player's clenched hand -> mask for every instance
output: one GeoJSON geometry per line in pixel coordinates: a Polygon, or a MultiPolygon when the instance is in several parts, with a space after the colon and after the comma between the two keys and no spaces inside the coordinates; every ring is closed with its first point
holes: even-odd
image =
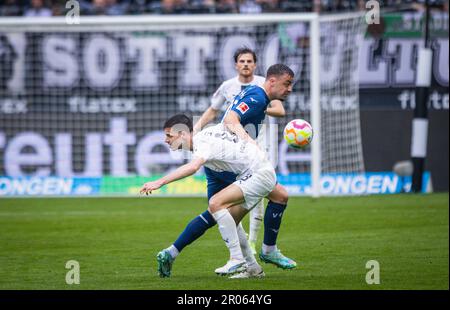
{"type": "Polygon", "coordinates": [[[146,195],[151,194],[153,190],[159,189],[162,185],[162,184],[158,179],[157,181],[153,181],[145,183],[142,187],[140,191],[140,194],[144,194],[145,193],[146,195]]]}

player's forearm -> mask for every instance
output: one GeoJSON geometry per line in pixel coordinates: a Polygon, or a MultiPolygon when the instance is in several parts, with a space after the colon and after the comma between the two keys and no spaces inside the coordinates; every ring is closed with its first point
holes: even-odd
{"type": "Polygon", "coordinates": [[[189,163],[182,166],[181,166],[174,171],[172,172],[160,179],[161,183],[161,185],[165,185],[178,180],[182,179],[195,173],[196,173],[199,168],[191,163],[189,163]]]}
{"type": "Polygon", "coordinates": [[[195,127],[196,131],[200,131],[201,129],[213,120],[214,120],[218,113],[218,110],[212,109],[214,108],[209,107],[203,114],[194,126],[194,129],[195,127]]]}
{"type": "Polygon", "coordinates": [[[275,117],[284,117],[286,114],[284,107],[281,101],[279,100],[272,100],[269,107],[267,108],[266,113],[267,115],[275,117]]]}
{"type": "Polygon", "coordinates": [[[253,141],[253,140],[248,134],[241,124],[240,121],[239,116],[238,118],[237,114],[232,111],[228,113],[224,120],[224,124],[227,128],[230,131],[235,134],[241,139],[247,141],[253,141]]]}
{"type": "Polygon", "coordinates": [[[267,107],[266,113],[267,115],[275,117],[284,117],[285,115],[284,109],[281,113],[279,110],[278,110],[274,108],[269,107],[268,109],[267,107]]]}

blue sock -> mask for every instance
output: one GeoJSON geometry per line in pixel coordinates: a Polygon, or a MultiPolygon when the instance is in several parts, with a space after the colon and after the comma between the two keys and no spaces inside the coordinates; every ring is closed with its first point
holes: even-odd
{"type": "Polygon", "coordinates": [[[207,210],[195,218],[188,224],[183,232],[179,236],[177,240],[173,244],[180,253],[183,248],[191,243],[197,239],[204,234],[206,230],[214,226],[216,222],[210,213],[207,210]]]}
{"type": "Polygon", "coordinates": [[[276,245],[276,241],[277,239],[278,233],[281,223],[283,213],[287,205],[275,203],[270,200],[265,211],[264,220],[264,241],[263,241],[265,245],[270,246],[276,245]]]}

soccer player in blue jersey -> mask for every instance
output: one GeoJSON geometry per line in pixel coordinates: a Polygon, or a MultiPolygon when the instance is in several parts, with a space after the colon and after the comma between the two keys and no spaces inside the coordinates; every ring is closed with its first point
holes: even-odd
{"type": "MultiPolygon", "coordinates": [[[[256,85],[262,87],[265,81],[265,77],[253,74],[257,67],[257,57],[255,52],[251,49],[247,47],[243,47],[236,50],[233,57],[238,75],[223,82],[213,95],[211,99],[211,105],[202,115],[194,126],[194,132],[200,131],[205,126],[216,118],[223,108],[227,108],[232,105],[235,98],[241,91],[252,85],[256,85]]],[[[263,199],[250,212],[248,238],[253,254],[256,254],[256,243],[259,231],[263,222],[265,208],[263,199]]],[[[223,187],[223,178],[228,183],[232,183],[236,176],[229,173],[222,173],[222,178],[218,179],[213,171],[205,166],[204,171],[208,181],[208,201],[212,195],[223,187]]],[[[276,122],[274,117],[281,117],[285,116],[285,111],[282,102],[277,99],[270,102],[266,110],[266,115],[265,124],[269,125],[276,122]]],[[[262,128],[258,137],[257,141],[260,147],[264,150],[268,149],[267,141],[268,141],[267,131],[262,128]]],[[[273,163],[275,159],[270,157],[273,153],[269,152],[269,158],[273,163]]]]}
{"type": "MultiPolygon", "coordinates": [[[[263,87],[255,86],[249,86],[237,96],[233,104],[229,108],[223,119],[224,126],[244,140],[257,144],[253,139],[258,136],[258,128],[265,116],[265,112],[270,101],[275,99],[284,100],[292,90],[294,74],[290,68],[281,64],[270,66],[263,87]],[[244,127],[250,132],[247,132],[244,127]]],[[[280,184],[276,184],[275,188],[267,197],[269,201],[265,214],[264,225],[265,229],[263,246],[259,255],[264,262],[271,263],[284,269],[291,269],[296,267],[296,262],[282,255],[276,245],[276,241],[281,223],[282,216],[286,207],[288,199],[288,193],[280,184]]],[[[200,237],[208,229],[216,224],[214,218],[208,210],[192,220],[174,243],[169,247],[158,253],[157,257],[158,263],[158,270],[161,277],[168,277],[174,260],[185,247],[200,237]]],[[[208,183],[215,182],[213,187],[208,186],[208,197],[211,197],[236,181],[236,173],[223,171],[213,171],[214,179],[208,178],[208,183]]],[[[215,273],[224,275],[229,273],[233,266],[230,261],[224,266],[216,269],[215,273]]]]}
{"type": "MultiPolygon", "coordinates": [[[[265,112],[270,101],[274,99],[285,100],[292,91],[294,76],[293,71],[287,66],[283,64],[277,64],[271,66],[268,70],[266,76],[266,80],[263,87],[251,86],[242,91],[235,99],[233,103],[228,109],[222,121],[227,128],[242,139],[257,144],[254,140],[257,136],[259,131],[258,129],[265,116],[265,112]],[[277,94],[276,98],[271,94],[277,94]]],[[[287,205],[288,199],[288,193],[284,187],[277,183],[276,187],[268,196],[269,200],[264,217],[264,238],[262,248],[259,254],[260,259],[265,262],[274,264],[284,269],[291,269],[296,267],[296,263],[291,259],[284,256],[276,246],[276,242],[283,214],[287,205]]]]}

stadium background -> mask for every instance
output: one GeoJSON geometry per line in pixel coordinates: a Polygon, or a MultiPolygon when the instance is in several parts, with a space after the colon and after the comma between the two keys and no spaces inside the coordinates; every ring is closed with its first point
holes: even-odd
{"type": "MultiPolygon", "coordinates": [[[[230,74],[234,74],[232,59],[209,63],[211,75],[199,77],[209,81],[206,88],[189,90],[170,87],[178,80],[177,69],[181,62],[167,58],[160,62],[161,84],[156,88],[146,86],[136,90],[130,73],[138,67],[132,53],[126,53],[126,41],[113,34],[98,33],[94,40],[90,34],[59,36],[55,33],[0,31],[0,196],[25,196],[29,199],[0,198],[0,289],[140,289],[207,290],[212,288],[228,290],[331,289],[448,289],[448,1],[432,1],[437,8],[433,13],[432,34],[435,57],[429,114],[430,124],[426,169],[431,175],[434,190],[444,193],[421,195],[377,195],[312,199],[308,197],[291,197],[278,242],[284,253],[297,259],[300,268],[288,272],[264,265],[267,276],[261,281],[232,282],[215,276],[212,271],[225,261],[227,254],[216,230],[210,230],[197,242],[185,250],[175,265],[172,279],[165,281],[157,277],[154,256],[175,238],[190,219],[205,210],[205,198],[42,198],[43,186],[36,184],[28,188],[19,182],[30,180],[48,180],[47,194],[56,195],[88,194],[86,187],[76,194],[74,183],[63,183],[61,192],[54,190],[58,180],[79,182],[92,188],[104,186],[102,194],[129,194],[150,177],[125,177],[120,175],[136,173],[135,148],[126,150],[127,160],[119,160],[107,152],[99,165],[86,166],[85,158],[99,153],[100,141],[114,129],[130,132],[138,142],[149,132],[160,129],[162,106],[167,114],[183,111],[199,113],[208,106],[208,98],[225,76],[213,66],[220,66],[230,74]],[[78,49],[91,41],[90,49],[103,48],[116,52],[111,68],[120,67],[119,80],[109,79],[115,74],[96,75],[95,63],[86,62],[85,51],[78,49]],[[366,281],[366,262],[374,259],[381,264],[381,285],[369,285],[366,281]],[[78,260],[81,270],[81,285],[69,285],[66,281],[68,260],[78,260]],[[91,148],[85,148],[85,133],[91,133],[91,148]],[[60,163],[56,161],[56,133],[58,137],[60,163]],[[39,162],[29,161],[33,154],[46,160],[39,162]],[[204,98],[199,104],[191,105],[192,98],[204,98]],[[150,97],[158,103],[154,105],[145,104],[150,97]],[[8,187],[15,179],[18,183],[14,190],[8,187]],[[108,82],[115,87],[101,90],[108,82]],[[134,97],[126,96],[137,91],[141,95],[134,97]],[[33,177],[38,172],[44,176],[33,177]]],[[[409,159],[414,101],[414,58],[421,41],[420,33],[423,3],[410,1],[380,1],[383,7],[396,8],[405,4],[411,8],[384,15],[385,28],[381,37],[377,38],[378,28],[365,35],[364,49],[371,57],[360,63],[359,105],[364,171],[395,178],[392,167],[398,161],[409,159]]],[[[103,5],[102,9],[92,7],[89,1],[82,1],[82,15],[217,13],[299,12],[318,11],[323,13],[352,12],[361,8],[362,1],[217,1],[211,6],[212,1],[130,1],[94,1],[103,5]],[[166,8],[167,3],[191,4],[166,8]],[[230,7],[220,6],[225,3],[236,4],[230,7]]],[[[8,0],[0,2],[0,16],[64,15],[64,1],[47,1],[49,9],[28,10],[30,1],[8,0]]],[[[168,157],[165,147],[154,148],[155,156],[142,158],[157,164],[140,168],[145,172],[160,173],[180,163],[168,157]]],[[[204,191],[204,179],[199,175],[166,191],[171,194],[204,191]]],[[[283,121],[300,116],[308,117],[308,108],[300,96],[293,96],[286,104],[288,115],[283,121]]],[[[295,86],[304,90],[307,79],[300,79],[295,86]]],[[[259,35],[262,43],[268,31],[266,27],[259,35]]],[[[147,146],[161,137],[149,136],[147,146]]],[[[392,192],[400,192],[403,188],[397,183],[392,192]]],[[[293,163],[291,169],[307,170],[293,163]]]]}
{"type": "MultiPolygon", "coordinates": [[[[135,194],[143,176],[160,175],[183,161],[165,156],[167,149],[158,142],[161,122],[172,114],[181,112],[197,116],[207,108],[210,96],[222,81],[235,75],[231,55],[243,40],[253,46],[261,56],[257,73],[263,75],[271,61],[281,60],[300,68],[293,94],[286,103],[287,116],[280,121],[279,136],[283,125],[290,119],[301,117],[309,119],[309,71],[307,30],[301,28],[296,49],[282,48],[273,55],[271,34],[278,33],[283,42],[283,34],[275,23],[251,29],[244,26],[206,32],[190,30],[171,33],[169,40],[154,32],[123,32],[67,33],[63,36],[49,32],[1,32],[2,48],[0,90],[1,97],[0,169],[0,195],[85,194],[135,194]],[[46,192],[39,189],[58,185],[44,185],[46,177],[67,178],[57,180],[60,190],[46,192]],[[154,54],[149,60],[139,56],[144,41],[154,54]],[[126,150],[113,149],[114,136],[124,144],[126,150]],[[203,60],[194,55],[198,49],[208,53],[203,60]],[[215,44],[208,50],[203,40],[215,40],[215,44]],[[30,185],[28,177],[43,177],[34,181],[38,185],[30,185]],[[73,189],[64,191],[64,183],[73,189]],[[184,48],[192,48],[186,55],[184,48]],[[142,74],[142,66],[148,71],[142,74]],[[195,39],[195,45],[188,41],[195,39]]],[[[409,10],[383,15],[381,37],[376,27],[368,27],[358,55],[351,55],[349,59],[359,59],[359,107],[361,132],[362,166],[351,171],[341,171],[335,165],[321,172],[356,172],[381,173],[377,178],[388,178],[394,183],[393,190],[369,189],[359,191],[343,190],[343,194],[402,192],[402,185],[392,172],[393,164],[410,158],[411,124],[414,106],[415,61],[418,47],[423,43],[421,27],[422,10],[409,10]]],[[[427,157],[425,169],[434,191],[448,191],[448,56],[448,13],[434,9],[431,20],[431,45],[434,51],[433,81],[430,93],[429,113],[430,123],[427,157]]],[[[304,159],[288,159],[288,151],[281,142],[280,147],[278,171],[292,194],[308,194],[309,168],[304,159]]],[[[81,14],[116,14],[119,7],[125,13],[132,12],[135,2],[101,3],[113,11],[91,10],[100,3],[81,1],[81,14]]],[[[321,7],[322,13],[333,11],[351,12],[361,8],[361,3],[350,2],[326,2],[321,7]]],[[[187,188],[196,187],[195,193],[204,193],[204,178],[191,178],[182,189],[183,184],[168,193],[179,194],[193,193],[187,188]]],[[[166,2],[150,1],[147,6],[156,13],[163,13],[166,2]]],[[[185,13],[209,2],[195,1],[173,13],[185,13]]],[[[287,10],[289,4],[304,2],[286,1],[275,2],[279,11],[287,10]]],[[[250,2],[264,12],[273,12],[268,3],[250,2]]],[[[326,148],[331,143],[322,141],[324,158],[335,150],[326,148]]],[[[330,110],[346,110],[345,103],[334,107],[328,104],[330,110]]],[[[319,10],[314,6],[303,6],[298,11],[319,10]]],[[[58,2],[52,2],[54,15],[58,14],[58,2]]],[[[3,12],[17,1],[2,5],[3,12]]],[[[23,14],[34,7],[21,6],[23,14]]],[[[339,135],[336,144],[348,142],[339,135]]],[[[246,1],[239,8],[246,14],[246,1]]],[[[365,176],[365,182],[370,183],[371,176],[365,176]]],[[[340,61],[338,57],[332,57],[333,61],[340,61]]],[[[395,2],[388,4],[395,8],[395,2]]]]}

